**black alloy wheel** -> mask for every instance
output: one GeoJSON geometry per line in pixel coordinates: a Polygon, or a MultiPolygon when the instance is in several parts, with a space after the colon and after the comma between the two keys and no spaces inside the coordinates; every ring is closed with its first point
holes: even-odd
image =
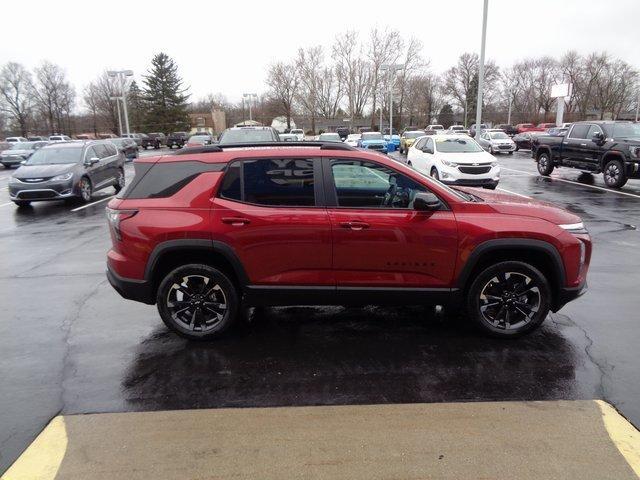
{"type": "Polygon", "coordinates": [[[605,166],[603,172],[604,181],[606,185],[610,188],[620,188],[625,185],[627,181],[627,177],[622,163],[618,160],[610,160],[605,166]]]}
{"type": "Polygon", "coordinates": [[[237,321],[239,303],[236,289],[233,284],[222,272],[209,266],[201,264],[189,264],[175,269],[166,276],[160,285],[157,295],[157,306],[162,319],[169,328],[183,337],[196,340],[209,339],[219,336],[237,321]]]}
{"type": "Polygon", "coordinates": [[[79,184],[79,191],[81,200],[86,203],[90,202],[93,194],[92,190],[92,186],[90,180],[86,177],[82,177],[79,184]]]}
{"type": "Polygon", "coordinates": [[[494,336],[503,337],[514,337],[533,330],[543,322],[549,312],[551,304],[551,291],[549,282],[539,270],[531,265],[518,261],[506,261],[489,267],[480,273],[469,289],[468,304],[468,313],[474,323],[484,331],[494,336]]]}
{"type": "Polygon", "coordinates": [[[554,165],[547,153],[543,153],[539,155],[537,163],[537,168],[540,174],[544,176],[548,176],[552,173],[554,169],[554,165]]]}

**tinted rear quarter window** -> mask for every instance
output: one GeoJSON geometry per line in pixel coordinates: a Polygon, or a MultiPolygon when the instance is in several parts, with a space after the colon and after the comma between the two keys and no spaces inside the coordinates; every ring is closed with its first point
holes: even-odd
{"type": "Polygon", "coordinates": [[[140,162],[134,165],[135,169],[135,177],[129,188],[124,189],[119,198],[134,199],[161,198],[172,196],[203,172],[220,171],[224,168],[225,164],[219,163],[208,163],[193,161],[181,161],[177,162],[166,162],[150,164],[140,162]]]}
{"type": "Polygon", "coordinates": [[[574,125],[569,136],[569,138],[573,138],[584,139],[588,138],[587,135],[590,126],[587,124],[583,124],[579,125],[574,125]]]}

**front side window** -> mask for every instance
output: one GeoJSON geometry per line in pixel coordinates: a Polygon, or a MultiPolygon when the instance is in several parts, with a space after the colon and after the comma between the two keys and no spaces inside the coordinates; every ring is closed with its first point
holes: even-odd
{"type": "Polygon", "coordinates": [[[389,208],[408,209],[413,208],[413,201],[417,193],[427,191],[425,187],[410,178],[382,165],[376,163],[356,160],[332,160],[331,165],[338,207],[367,208],[389,208]]]}
{"type": "Polygon", "coordinates": [[[591,125],[587,134],[587,138],[591,139],[592,138],[597,134],[599,133],[601,134],[602,133],[602,129],[599,126],[595,125],[591,125]]]}
{"type": "Polygon", "coordinates": [[[266,206],[315,206],[314,159],[258,159],[232,163],[227,169],[220,193],[220,197],[266,206]]]}

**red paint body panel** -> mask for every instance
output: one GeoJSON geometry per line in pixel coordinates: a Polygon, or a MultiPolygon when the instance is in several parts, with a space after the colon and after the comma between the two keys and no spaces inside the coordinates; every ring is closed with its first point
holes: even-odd
{"type": "Polygon", "coordinates": [[[435,212],[395,209],[357,209],[330,207],[270,207],[247,204],[215,197],[224,172],[201,173],[172,196],[162,198],[110,200],[109,209],[138,209],[137,214],[122,221],[120,225],[122,240],[118,241],[112,231],[113,248],[108,253],[108,266],[120,277],[142,281],[149,256],[154,248],[163,241],[181,239],[210,239],[228,244],[237,255],[251,283],[257,285],[375,287],[454,287],[470,256],[477,247],[488,240],[510,238],[535,239],[551,244],[562,258],[566,280],[564,287],[576,287],[584,283],[591,254],[591,243],[588,235],[570,234],[557,225],[580,223],[579,217],[555,206],[516,196],[480,189],[463,189],[483,199],[477,202],[467,201],[407,166],[380,154],[346,150],[325,151],[312,147],[231,148],[220,152],[143,158],[136,161],[144,163],[192,161],[223,163],[242,158],[349,158],[378,162],[406,175],[426,186],[445,203],[446,209],[435,212]],[[581,242],[585,245],[585,263],[580,269],[581,242]],[[355,229],[342,224],[356,222],[355,229]],[[361,229],[357,222],[367,225],[361,229]]]}
{"type": "Polygon", "coordinates": [[[419,212],[411,210],[370,210],[329,208],[334,235],[333,262],[337,286],[439,287],[448,287],[452,282],[457,251],[457,231],[455,219],[451,211],[419,212]],[[350,222],[361,222],[367,227],[357,230],[342,225],[350,222]]]}

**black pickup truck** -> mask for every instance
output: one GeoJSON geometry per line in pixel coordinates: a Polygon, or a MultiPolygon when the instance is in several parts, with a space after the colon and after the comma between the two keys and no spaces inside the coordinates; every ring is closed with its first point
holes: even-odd
{"type": "Polygon", "coordinates": [[[569,167],[592,173],[603,173],[604,181],[609,188],[621,188],[629,178],[640,178],[640,124],[628,122],[614,121],[586,121],[574,123],[565,136],[540,135],[532,139],[532,156],[537,163],[539,174],[547,176],[557,167],[569,167]]]}
{"type": "Polygon", "coordinates": [[[166,140],[166,144],[171,150],[175,145],[179,148],[183,147],[186,143],[189,137],[189,133],[185,132],[172,132],[167,136],[166,140]]]}

